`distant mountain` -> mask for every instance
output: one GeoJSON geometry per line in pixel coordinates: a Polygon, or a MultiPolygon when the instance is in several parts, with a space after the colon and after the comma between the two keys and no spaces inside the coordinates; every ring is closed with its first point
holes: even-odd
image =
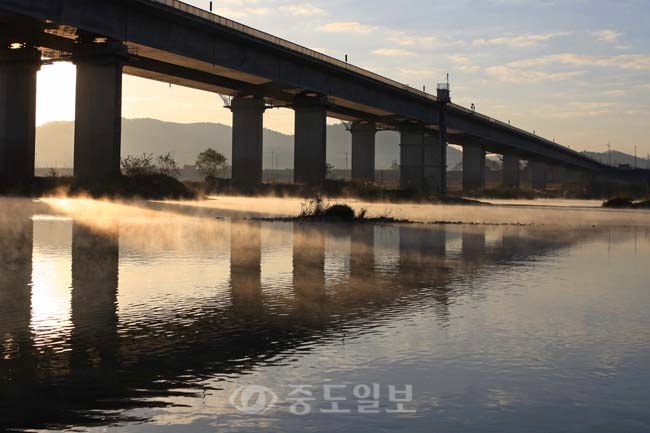
{"type": "MultiPolygon", "coordinates": [[[[231,156],[232,130],[230,126],[212,123],[181,124],[151,119],[123,119],[122,130],[122,155],[140,155],[144,153],[163,154],[171,152],[179,166],[194,164],[197,154],[210,147],[222,153],[230,160],[231,156]]],[[[37,130],[37,148],[36,163],[37,167],[71,167],[73,159],[74,122],[55,122],[41,125],[37,130]]],[[[272,158],[276,158],[279,169],[293,168],[293,136],[266,129],[264,129],[264,168],[268,169],[272,168],[272,158]]],[[[351,166],[350,154],[351,150],[351,135],[343,125],[329,125],[327,132],[327,161],[339,170],[351,166]]],[[[399,136],[397,132],[386,131],[377,133],[376,148],[376,165],[378,169],[386,169],[391,167],[393,161],[399,161],[399,136]]],[[[455,167],[462,159],[462,153],[458,150],[450,147],[448,151],[448,167],[455,167]]]]}
{"type": "MultiPolygon", "coordinates": [[[[630,155],[619,151],[611,151],[611,165],[615,166],[624,165],[626,164],[633,168],[635,167],[635,159],[634,155],[630,155]]],[[[604,164],[610,164],[610,155],[608,151],[602,152],[597,152],[583,151],[582,154],[598,161],[604,164]]],[[[637,155],[636,162],[637,168],[650,169],[650,162],[647,158],[647,154],[642,158],[637,155]]]]}

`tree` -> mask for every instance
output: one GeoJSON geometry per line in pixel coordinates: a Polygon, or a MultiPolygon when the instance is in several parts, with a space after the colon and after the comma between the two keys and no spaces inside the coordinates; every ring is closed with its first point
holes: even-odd
{"type": "Polygon", "coordinates": [[[198,154],[196,162],[196,168],[202,173],[207,176],[216,177],[217,174],[225,168],[227,159],[224,155],[210,148],[198,154]]]}

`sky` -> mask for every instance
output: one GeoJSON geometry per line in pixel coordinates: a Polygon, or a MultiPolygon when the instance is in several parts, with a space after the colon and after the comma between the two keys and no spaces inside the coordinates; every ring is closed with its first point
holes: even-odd
{"type": "MultiPolygon", "coordinates": [[[[361,0],[337,0],[302,2],[290,0],[215,0],[213,12],[340,59],[348,55],[348,62],[417,88],[432,90],[449,72],[453,102],[466,106],[474,103],[478,111],[579,150],[606,151],[608,146],[632,154],[636,146],[640,158],[650,154],[650,28],[650,2],[642,0],[403,0],[396,2],[361,0]]],[[[123,94],[123,116],[129,118],[152,118],[183,123],[204,122],[231,124],[231,115],[218,95],[125,76],[123,94]]],[[[74,119],[74,66],[62,63],[43,67],[39,75],[37,123],[74,119]]],[[[287,109],[274,109],[266,112],[264,126],[290,135],[293,130],[293,113],[287,109]]],[[[207,9],[210,1],[195,0],[186,2],[207,9]]]]}

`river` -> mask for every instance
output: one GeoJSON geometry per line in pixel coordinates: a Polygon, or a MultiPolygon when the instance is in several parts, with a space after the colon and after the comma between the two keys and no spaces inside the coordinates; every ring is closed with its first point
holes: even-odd
{"type": "Polygon", "coordinates": [[[298,200],[223,198],[202,202],[108,202],[61,199],[39,201],[0,198],[0,431],[241,432],[253,431],[464,432],[650,432],[650,214],[646,211],[608,211],[594,208],[592,203],[499,205],[482,207],[372,204],[353,203],[375,214],[412,219],[408,224],[358,224],[261,221],[250,217],[293,215],[300,206],[298,200]]]}

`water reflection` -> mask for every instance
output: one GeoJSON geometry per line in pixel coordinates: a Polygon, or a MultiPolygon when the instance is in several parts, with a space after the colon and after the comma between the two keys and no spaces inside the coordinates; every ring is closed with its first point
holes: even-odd
{"type": "Polygon", "coordinates": [[[107,220],[99,228],[86,220],[32,220],[24,216],[0,227],[3,248],[0,254],[0,337],[0,429],[125,421],[125,409],[169,405],[174,396],[201,394],[195,385],[206,377],[224,382],[259,367],[292,364],[295,350],[311,350],[330,341],[361,336],[409,311],[433,312],[441,324],[450,321],[450,307],[461,294],[456,279],[478,278],[489,269],[504,267],[552,253],[603,234],[593,230],[568,236],[531,235],[522,229],[503,229],[500,244],[486,242],[486,229],[416,225],[393,226],[211,221],[194,225],[167,223],[164,230],[191,233],[192,247],[163,242],[136,230],[138,222],[107,220]],[[69,320],[45,327],[32,308],[33,245],[43,241],[32,234],[58,231],[71,233],[70,248],[55,248],[59,257],[57,274],[71,274],[70,303],[69,320]],[[173,267],[171,272],[191,275],[188,281],[178,280],[178,287],[169,287],[168,273],[141,272],[157,263],[173,267]],[[204,285],[192,266],[200,262],[199,273],[226,266],[230,276],[225,283],[211,276],[204,285]],[[292,279],[266,279],[265,272],[274,273],[274,266],[282,267],[290,263],[292,279]],[[284,244],[291,238],[291,254],[271,246],[284,244]],[[458,256],[448,246],[458,241],[462,244],[458,256]],[[327,265],[327,258],[334,250],[335,264],[327,265]],[[349,248],[338,248],[341,242],[349,243],[349,248]],[[264,287],[263,281],[272,281],[271,287],[264,287]],[[328,280],[326,273],[339,276],[328,280]]]}

